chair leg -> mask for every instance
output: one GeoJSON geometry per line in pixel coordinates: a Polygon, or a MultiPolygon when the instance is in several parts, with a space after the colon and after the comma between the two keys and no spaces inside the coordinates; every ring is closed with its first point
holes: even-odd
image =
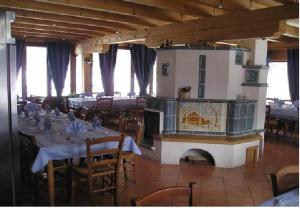
{"type": "Polygon", "coordinates": [[[70,202],[72,206],[74,202],[74,198],[76,190],[76,181],[71,181],[71,193],[70,202]]]}
{"type": "Polygon", "coordinates": [[[39,186],[39,176],[38,174],[40,173],[35,173],[34,176],[34,202],[36,207],[38,204],[38,200],[39,186]]]}
{"type": "Polygon", "coordinates": [[[115,188],[114,191],[114,206],[118,206],[117,193],[117,188],[115,188]]]}

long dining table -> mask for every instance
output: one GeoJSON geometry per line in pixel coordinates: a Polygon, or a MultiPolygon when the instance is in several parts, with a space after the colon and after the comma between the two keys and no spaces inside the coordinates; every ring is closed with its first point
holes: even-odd
{"type": "MultiPolygon", "coordinates": [[[[101,138],[120,135],[120,133],[113,130],[102,127],[92,128],[92,124],[76,118],[75,121],[80,123],[86,127],[86,131],[80,133],[80,137],[76,137],[66,131],[66,129],[70,124],[70,122],[67,115],[61,113],[58,117],[53,113],[47,113],[42,111],[39,113],[40,117],[40,124],[43,124],[44,119],[47,115],[51,122],[51,131],[46,133],[43,125],[37,125],[32,115],[26,118],[24,115],[18,116],[18,128],[19,132],[30,137],[33,137],[38,148],[38,152],[31,168],[31,172],[35,173],[47,167],[48,179],[48,194],[49,202],[51,206],[55,205],[54,195],[55,191],[54,176],[54,171],[53,160],[61,160],[73,158],[86,157],[86,138],[101,138]]],[[[131,151],[138,155],[142,154],[132,137],[126,135],[123,147],[123,151],[131,151]]],[[[104,143],[103,145],[97,146],[97,150],[111,148],[117,145],[116,143],[104,143]]]]}

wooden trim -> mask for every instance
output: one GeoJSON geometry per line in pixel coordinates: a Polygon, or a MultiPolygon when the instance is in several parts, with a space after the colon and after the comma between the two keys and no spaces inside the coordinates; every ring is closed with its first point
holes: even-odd
{"type": "Polygon", "coordinates": [[[154,138],[162,141],[173,142],[185,142],[196,143],[217,144],[223,144],[230,145],[241,144],[247,142],[255,141],[257,140],[261,140],[262,138],[260,134],[256,134],[244,136],[231,137],[229,136],[215,136],[195,135],[175,134],[161,134],[154,137],[154,138]]]}
{"type": "Polygon", "coordinates": [[[91,63],[85,60],[92,60],[93,56],[93,54],[83,54],[82,60],[83,68],[83,78],[84,88],[84,92],[92,92],[92,81],[91,77],[92,71],[92,63],[91,63]]]}

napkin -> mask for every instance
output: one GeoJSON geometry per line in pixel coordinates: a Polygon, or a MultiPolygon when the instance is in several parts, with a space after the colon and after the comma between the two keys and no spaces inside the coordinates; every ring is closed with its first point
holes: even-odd
{"type": "Polygon", "coordinates": [[[68,117],[70,121],[74,121],[75,120],[75,116],[73,112],[69,112],[68,115],[68,117]]]}
{"type": "Polygon", "coordinates": [[[94,116],[92,121],[92,125],[93,129],[94,130],[101,127],[101,122],[98,118],[97,116],[94,116]]]}
{"type": "Polygon", "coordinates": [[[86,126],[82,123],[78,121],[75,121],[75,120],[71,122],[70,123],[66,128],[65,130],[67,134],[68,133],[75,135],[76,137],[83,133],[87,131],[87,130],[86,126]]]}

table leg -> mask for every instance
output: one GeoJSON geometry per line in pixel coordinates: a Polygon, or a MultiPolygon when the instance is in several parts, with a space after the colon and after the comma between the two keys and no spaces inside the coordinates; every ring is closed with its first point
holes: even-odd
{"type": "Polygon", "coordinates": [[[54,169],[52,160],[51,160],[49,161],[48,162],[48,171],[47,169],[48,173],[48,194],[50,205],[52,206],[56,205],[54,203],[54,188],[55,190],[54,183],[54,169]]]}

